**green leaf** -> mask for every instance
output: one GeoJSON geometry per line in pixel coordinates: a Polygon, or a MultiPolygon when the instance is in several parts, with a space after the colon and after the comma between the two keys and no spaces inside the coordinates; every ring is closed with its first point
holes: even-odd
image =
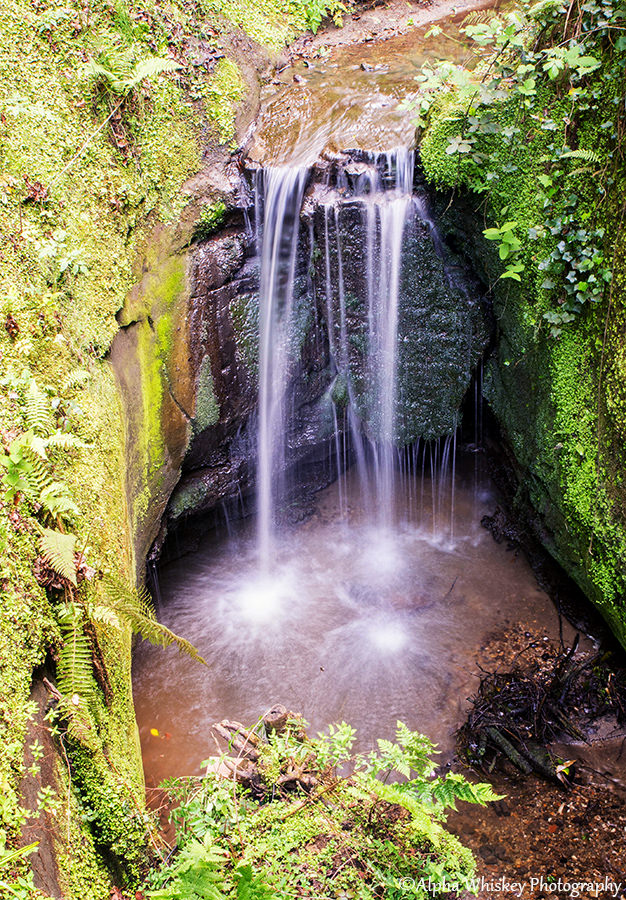
{"type": "Polygon", "coordinates": [[[77,586],[75,552],[76,538],[75,534],[64,534],[58,531],[47,528],[41,528],[40,549],[43,557],[55,571],[73,585],[77,586]]]}

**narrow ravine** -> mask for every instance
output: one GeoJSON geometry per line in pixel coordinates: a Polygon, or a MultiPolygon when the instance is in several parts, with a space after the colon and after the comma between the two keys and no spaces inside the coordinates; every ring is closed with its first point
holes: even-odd
{"type": "Polygon", "coordinates": [[[483,413],[479,379],[490,325],[479,281],[447,248],[431,209],[431,200],[416,176],[409,112],[397,110],[398,81],[405,88],[426,53],[420,45],[388,41],[371,52],[394,63],[376,62],[376,84],[385,114],[372,131],[360,123],[360,150],[350,149],[350,118],[344,112],[348,90],[372,91],[370,66],[347,66],[349,87],[338,92],[335,110],[346,128],[332,130],[349,152],[329,154],[316,110],[345,55],[320,64],[310,90],[311,115],[300,120],[296,137],[282,126],[285,111],[304,86],[275,90],[262,109],[250,152],[247,209],[249,252],[258,273],[258,408],[247,426],[255,492],[222,505],[222,529],[202,536],[198,520],[195,551],[187,554],[174,532],[165,553],[180,558],[161,567],[156,575],[161,619],[177,633],[194,642],[210,666],[190,676],[187,660],[142,645],[135,659],[134,690],[148,782],[155,787],[162,778],[196,771],[212,751],[211,724],[223,718],[251,721],[276,701],[302,713],[316,730],[343,719],[358,728],[362,747],[393,734],[398,717],[432,736],[449,757],[475,681],[475,656],[491,632],[511,626],[557,634],[558,617],[523,558],[513,558],[479,526],[497,501],[481,445],[483,413]],[[273,154],[260,168],[253,158],[260,145],[273,154]]]}
{"type": "MultiPolygon", "coordinates": [[[[410,100],[421,63],[441,53],[465,60],[458,22],[452,22],[443,37],[420,34],[313,56],[280,73],[266,92],[258,120],[241,160],[241,217],[246,225],[242,288],[231,289],[230,308],[236,354],[256,397],[219,459],[246,476],[196,512],[192,504],[177,508],[154,553],[154,584],[160,620],[196,646],[209,666],[191,673],[186,659],[142,645],[134,657],[134,693],[148,787],[156,790],[163,779],[198,774],[217,748],[211,725],[224,719],[252,724],[277,704],[302,714],[313,734],[345,720],[358,730],[357,749],[372,750],[377,738],[393,739],[398,720],[428,735],[439,747],[442,770],[461,766],[458,737],[486,666],[511,664],[530,648],[567,648],[577,639],[580,654],[592,654],[595,636],[580,636],[541,586],[524,554],[495,541],[482,524],[512,515],[490,473],[507,464],[499,433],[483,401],[483,364],[493,349],[495,331],[490,290],[472,247],[475,215],[426,186],[415,149],[412,113],[399,99],[410,100]],[[235,314],[248,325],[244,343],[238,336],[235,314]]],[[[459,813],[450,825],[478,854],[481,868],[494,880],[504,868],[523,880],[544,863],[554,867],[555,854],[536,852],[528,864],[499,839],[499,818],[507,817],[507,842],[527,840],[542,788],[495,774],[499,790],[516,798],[517,818],[505,802],[483,813],[459,813]]],[[[195,466],[210,496],[211,463],[195,450],[184,476],[192,480],[195,466]]],[[[550,808],[555,803],[553,786],[544,789],[550,808]]],[[[564,744],[563,755],[578,753],[564,744]]]]}

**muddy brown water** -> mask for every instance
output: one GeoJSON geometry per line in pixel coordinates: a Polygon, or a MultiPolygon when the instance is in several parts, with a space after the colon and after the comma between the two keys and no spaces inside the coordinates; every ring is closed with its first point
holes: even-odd
{"type": "MultiPolygon", "coordinates": [[[[431,34],[432,24],[416,27],[382,41],[372,41],[337,47],[327,56],[320,47],[322,55],[302,60],[283,70],[265,90],[260,113],[248,153],[249,158],[263,165],[312,165],[323,155],[349,149],[382,152],[401,146],[410,146],[414,139],[416,114],[408,107],[418,94],[418,77],[424,63],[445,60],[472,67],[478,58],[476,45],[470,45],[460,29],[467,16],[466,12],[448,18],[431,34]]],[[[473,12],[473,19],[487,19],[494,11],[488,8],[473,12]]]]}
{"type": "Polygon", "coordinates": [[[133,683],[147,782],[151,787],[168,777],[201,772],[201,762],[217,750],[210,726],[225,717],[252,724],[275,702],[303,714],[314,732],[342,719],[357,729],[359,749],[369,749],[379,737],[393,738],[397,719],[426,734],[443,750],[442,760],[452,756],[454,733],[464,718],[467,699],[478,685],[477,655],[493,633],[513,626],[558,637],[558,616],[548,596],[540,590],[526,560],[494,542],[479,520],[493,510],[498,498],[485,473],[475,478],[475,456],[459,461],[454,496],[454,537],[450,534],[452,498],[449,482],[441,488],[419,474],[401,486],[397,527],[385,532],[372,525],[362,507],[355,473],[347,476],[348,515],[340,515],[337,484],[318,494],[311,517],[280,532],[271,577],[259,575],[253,524],[243,525],[235,536],[205,537],[198,550],[160,569],[160,618],[167,626],[194,643],[209,665],[204,668],[171,648],[164,650],[143,643],[135,654],[133,683]]]}

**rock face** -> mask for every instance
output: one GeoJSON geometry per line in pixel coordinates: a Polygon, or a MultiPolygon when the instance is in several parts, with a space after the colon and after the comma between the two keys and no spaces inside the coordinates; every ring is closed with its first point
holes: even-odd
{"type": "MultiPolygon", "coordinates": [[[[380,245],[367,229],[372,225],[366,198],[359,197],[349,173],[363,165],[347,158],[320,167],[311,173],[301,217],[293,290],[294,316],[288,391],[290,414],[287,427],[285,465],[296,477],[300,494],[326,485],[335,475],[328,453],[337,428],[342,427],[345,404],[351,404],[367,438],[378,438],[380,403],[372,392],[367,245],[375,268],[379,263],[380,245]]],[[[174,354],[181,362],[170,391],[175,402],[173,418],[183,416],[186,438],[181,440],[180,476],[167,506],[157,553],[165,532],[226,505],[232,507],[252,495],[255,481],[259,335],[259,267],[252,224],[255,216],[254,197],[250,191],[241,203],[240,227],[231,227],[192,246],[188,254],[181,348],[174,354]],[[192,399],[178,384],[185,369],[184,385],[193,387],[192,399]]],[[[466,266],[448,252],[427,213],[432,203],[425,186],[418,184],[416,198],[405,223],[399,281],[395,441],[398,446],[451,433],[458,423],[460,407],[473,371],[488,345],[491,327],[482,287],[466,266]]]]}
{"type": "MultiPolygon", "coordinates": [[[[490,335],[489,313],[483,299],[483,288],[469,270],[453,263],[429,215],[430,199],[424,186],[418,186],[413,206],[408,211],[403,228],[399,278],[395,421],[395,443],[403,446],[420,439],[434,439],[453,432],[459,421],[459,408],[477,363],[482,357],[490,335]]],[[[381,223],[372,222],[371,204],[358,196],[326,195],[312,213],[315,247],[321,251],[314,255],[317,293],[327,297],[322,313],[327,328],[334,321],[336,333],[343,316],[346,322],[346,347],[340,348],[341,335],[334,335],[335,358],[345,357],[347,364],[341,374],[350,381],[350,395],[367,434],[375,440],[380,431],[380,390],[376,392],[377,372],[385,364],[373,350],[368,295],[379,288],[367,284],[366,274],[380,272],[381,238],[381,223]],[[337,260],[339,236],[341,261],[337,260]],[[343,280],[335,276],[341,267],[343,280]],[[331,281],[324,276],[331,271],[331,281]]],[[[382,303],[385,299],[375,295],[374,302],[382,303]]]]}

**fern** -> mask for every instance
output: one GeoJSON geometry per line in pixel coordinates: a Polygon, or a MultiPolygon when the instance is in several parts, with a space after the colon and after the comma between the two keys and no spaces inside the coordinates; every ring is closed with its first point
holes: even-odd
{"type": "Polygon", "coordinates": [[[499,795],[495,794],[491,786],[485,783],[471,784],[459,773],[448,773],[444,778],[435,780],[432,785],[432,797],[444,808],[456,809],[456,800],[483,805],[489,802],[503,798],[499,795]]]}
{"type": "Polygon", "coordinates": [[[78,515],[79,511],[77,506],[71,497],[67,485],[61,482],[52,482],[43,489],[40,494],[39,499],[43,509],[49,516],[58,521],[74,515],[78,515]]]}
{"type": "Polygon", "coordinates": [[[75,552],[76,538],[75,534],[65,534],[45,527],[41,529],[40,546],[41,554],[55,572],[63,577],[73,586],[77,586],[75,552]]]}
{"type": "Polygon", "coordinates": [[[93,60],[88,63],[85,69],[85,75],[96,78],[108,88],[112,93],[123,97],[127,95],[146,79],[155,77],[160,74],[180,69],[181,65],[170,58],[152,57],[135,64],[131,56],[126,52],[102,57],[107,64],[93,60]]]}
{"type": "Polygon", "coordinates": [[[561,158],[569,158],[580,159],[586,162],[599,164],[601,161],[599,154],[589,149],[578,149],[567,151],[561,154],[561,158]]]}
{"type": "Polygon", "coordinates": [[[62,388],[63,394],[66,394],[74,388],[84,386],[86,382],[90,380],[91,374],[87,371],[83,369],[73,369],[66,377],[63,383],[62,388]]]}
{"type": "Polygon", "coordinates": [[[107,606],[99,605],[90,605],[87,609],[88,616],[93,622],[120,629],[120,620],[117,614],[107,606]]]}
{"type": "Polygon", "coordinates": [[[25,396],[25,402],[24,411],[29,430],[41,435],[48,436],[53,428],[51,409],[48,397],[39,387],[34,379],[31,379],[25,396]]]}
{"type": "Polygon", "coordinates": [[[74,434],[57,430],[46,440],[46,446],[49,447],[66,451],[77,449],[84,449],[90,446],[74,434]]]}
{"type": "Polygon", "coordinates": [[[82,613],[73,605],[69,605],[59,621],[63,643],[60,650],[57,668],[57,687],[73,707],[78,708],[81,700],[87,701],[93,697],[95,686],[92,673],[92,659],[91,648],[84,632],[82,613]]]}
{"type": "Polygon", "coordinates": [[[261,875],[254,875],[251,866],[247,865],[238,867],[235,873],[236,886],[237,890],[237,900],[274,900],[276,893],[268,884],[265,878],[261,875]]]}
{"type": "Polygon", "coordinates": [[[194,840],[185,845],[177,857],[171,871],[172,879],[167,887],[149,892],[149,896],[161,900],[211,900],[226,900],[228,888],[225,877],[225,865],[228,857],[224,851],[213,846],[211,836],[207,835],[203,842],[194,840]]]}
{"type": "Polygon", "coordinates": [[[132,630],[154,645],[165,647],[175,644],[178,649],[197,661],[207,665],[193,644],[176,634],[158,621],[148,591],[144,588],[138,589],[130,589],[111,577],[107,580],[107,593],[111,602],[111,609],[130,624],[132,630]]]}
{"type": "MultiPolygon", "coordinates": [[[[42,492],[51,486],[52,480],[49,463],[45,454],[45,447],[41,447],[42,439],[34,438],[30,440],[25,440],[23,444],[23,457],[28,463],[28,471],[25,475],[25,479],[28,485],[27,493],[30,499],[38,500],[42,492]]],[[[30,432],[23,436],[28,439],[30,432]]]]}

